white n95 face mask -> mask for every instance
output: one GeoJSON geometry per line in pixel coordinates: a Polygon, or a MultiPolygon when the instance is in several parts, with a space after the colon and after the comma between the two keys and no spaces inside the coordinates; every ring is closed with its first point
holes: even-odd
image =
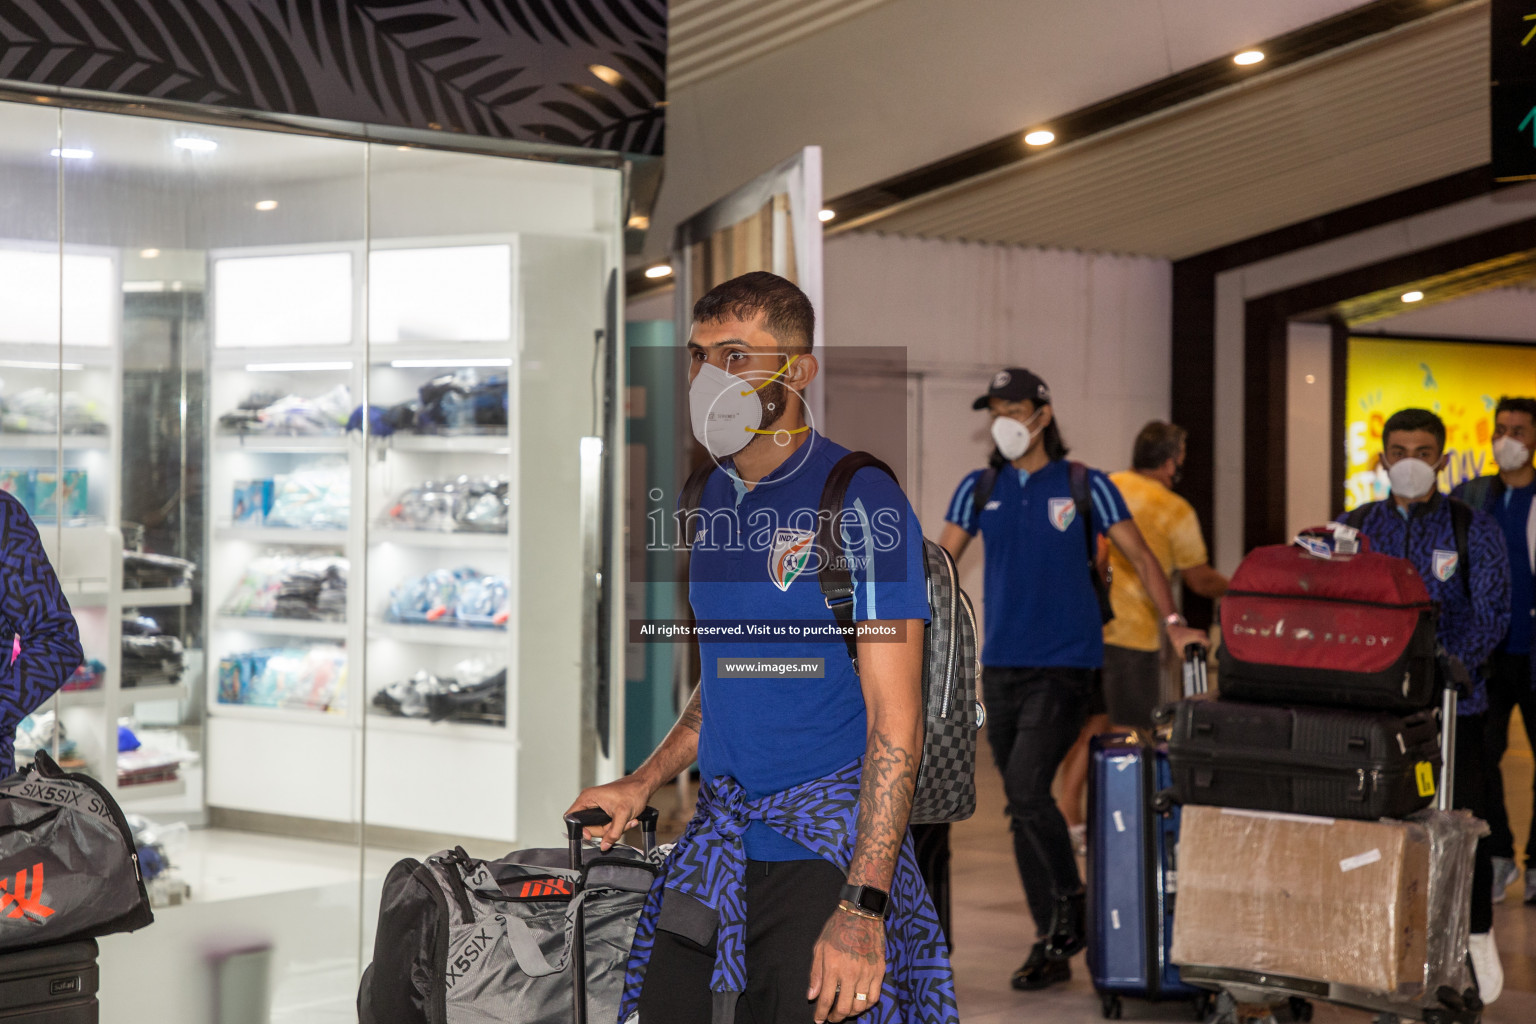
{"type": "MultiPolygon", "coordinates": [[[[1020,457],[1029,449],[1034,435],[1027,425],[1007,416],[998,416],[991,423],[991,435],[999,451],[1006,460],[1011,461],[1020,457]]],[[[1044,410],[1038,410],[1026,422],[1032,422],[1044,410]]]]}
{"type": "Polygon", "coordinates": [[[1492,450],[1496,464],[1504,472],[1512,472],[1522,468],[1530,463],[1531,451],[1524,445],[1508,435],[1495,439],[1492,444],[1492,450]]]}
{"type": "Polygon", "coordinates": [[[1434,488],[1437,475],[1435,469],[1428,464],[1416,458],[1404,457],[1387,470],[1392,492],[1396,495],[1410,501],[1420,498],[1428,494],[1434,488]]]}
{"type": "Polygon", "coordinates": [[[752,440],[763,419],[763,409],[753,384],[708,362],[702,364],[689,389],[689,403],[692,432],[697,440],[716,458],[724,458],[739,452],[752,440]]]}

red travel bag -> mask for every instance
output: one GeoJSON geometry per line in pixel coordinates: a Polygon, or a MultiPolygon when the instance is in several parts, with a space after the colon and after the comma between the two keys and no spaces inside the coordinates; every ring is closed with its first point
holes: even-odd
{"type": "Polygon", "coordinates": [[[1407,712],[1430,708],[1437,702],[1435,610],[1422,579],[1409,561],[1368,551],[1350,556],[1319,557],[1299,546],[1277,545],[1254,549],[1239,565],[1221,609],[1220,691],[1224,698],[1262,703],[1311,704],[1407,712]]]}

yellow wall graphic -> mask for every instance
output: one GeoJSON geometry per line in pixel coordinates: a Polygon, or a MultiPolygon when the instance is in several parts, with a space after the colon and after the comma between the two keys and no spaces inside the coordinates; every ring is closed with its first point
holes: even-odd
{"type": "Polygon", "coordinates": [[[1418,407],[1435,411],[1446,423],[1449,460],[1438,481],[1445,492],[1466,479],[1494,471],[1490,445],[1494,407],[1501,396],[1536,396],[1536,346],[1424,341],[1353,337],[1349,340],[1344,440],[1346,452],[1345,509],[1388,496],[1387,476],[1378,470],[1377,461],[1382,448],[1381,431],[1386,419],[1401,408],[1418,407]]]}

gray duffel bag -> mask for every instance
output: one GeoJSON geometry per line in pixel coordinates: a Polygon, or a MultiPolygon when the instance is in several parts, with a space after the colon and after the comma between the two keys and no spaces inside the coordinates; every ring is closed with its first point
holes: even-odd
{"type": "Polygon", "coordinates": [[[406,858],[392,868],[384,882],[373,962],[364,973],[358,996],[359,1024],[566,1024],[616,1020],[630,948],[643,901],[657,875],[654,811],[647,811],[645,852],[618,845],[606,853],[580,841],[580,827],[598,822],[585,819],[568,825],[575,835],[570,848],[517,851],[493,862],[471,857],[460,848],[442,851],[421,862],[406,858]]]}

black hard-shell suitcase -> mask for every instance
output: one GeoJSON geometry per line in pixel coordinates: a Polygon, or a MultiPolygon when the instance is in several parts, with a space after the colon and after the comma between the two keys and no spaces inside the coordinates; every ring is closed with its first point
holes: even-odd
{"type": "Polygon", "coordinates": [[[92,939],[23,949],[0,954],[0,1021],[4,1024],[96,1024],[99,1018],[97,994],[99,982],[97,943],[92,939]]]}
{"type": "Polygon", "coordinates": [[[1173,723],[1168,748],[1173,779],[1171,797],[1180,803],[1365,820],[1406,817],[1432,802],[1441,765],[1438,722],[1432,710],[1401,717],[1393,714],[1310,707],[1289,708],[1224,701],[1184,701],[1159,710],[1160,717],[1173,723]]]}

